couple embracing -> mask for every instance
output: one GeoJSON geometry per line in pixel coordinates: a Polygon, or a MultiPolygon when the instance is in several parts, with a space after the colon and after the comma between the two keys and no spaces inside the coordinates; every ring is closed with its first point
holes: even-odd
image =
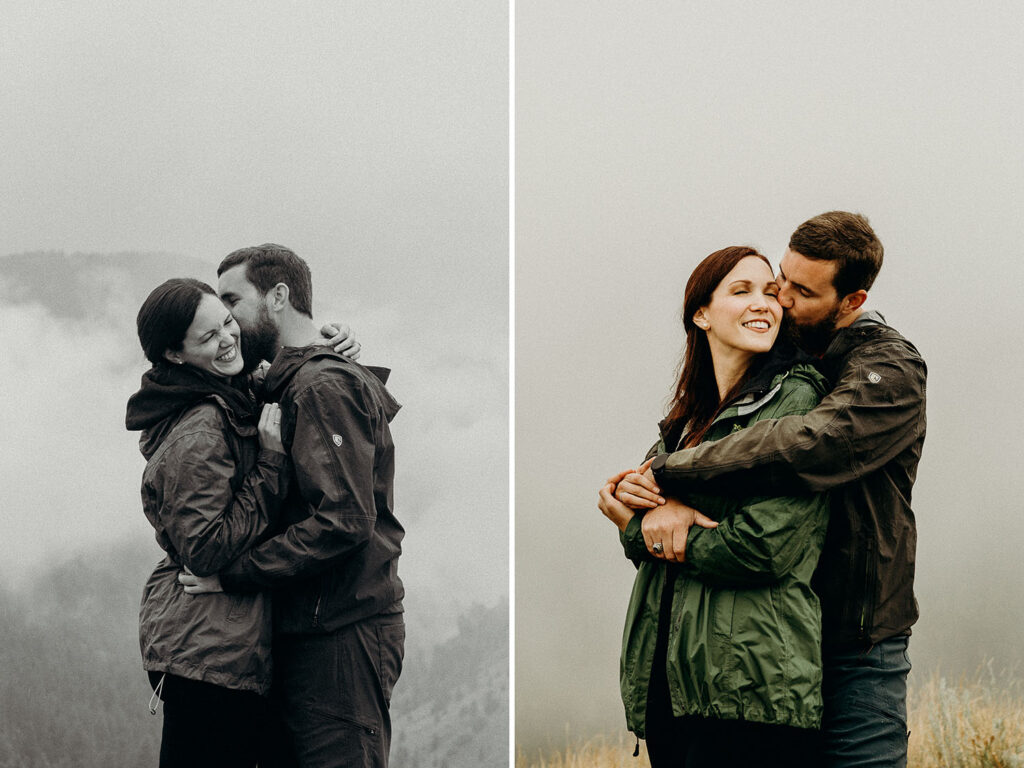
{"type": "Polygon", "coordinates": [[[765,257],[752,248],[734,247],[712,253],[695,269],[686,286],[683,315],[686,342],[680,374],[658,439],[639,468],[614,475],[600,491],[599,509],[618,526],[625,553],[638,566],[623,636],[621,683],[628,727],[645,741],[652,766],[905,766],[907,751],[906,702],[909,634],[919,614],[913,588],[917,525],[909,502],[925,435],[925,364],[915,347],[864,304],[882,263],[883,247],[864,216],[834,210],[808,220],[794,231],[776,274],[765,257]]]}
{"type": "Polygon", "coordinates": [[[146,584],[140,614],[140,638],[145,669],[164,708],[160,766],[386,766],[391,733],[388,710],[392,689],[401,669],[404,645],[403,587],[396,571],[403,533],[393,505],[394,448],[388,425],[400,407],[384,386],[388,371],[358,365],[358,345],[335,326],[318,330],[312,320],[312,283],[307,263],[285,247],[267,244],[230,253],[218,267],[218,290],[194,279],[171,279],[153,290],[138,313],[140,345],[152,365],[127,405],[127,428],[141,431],[140,448],[147,461],[142,484],[142,506],[166,555],[146,584]]]}

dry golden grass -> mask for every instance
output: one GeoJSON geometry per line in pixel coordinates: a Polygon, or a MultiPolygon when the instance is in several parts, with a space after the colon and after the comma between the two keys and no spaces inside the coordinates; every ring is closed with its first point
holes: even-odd
{"type": "Polygon", "coordinates": [[[909,727],[911,732],[908,768],[1021,768],[1024,764],[1024,690],[1018,675],[1005,673],[997,677],[990,663],[972,679],[962,679],[953,684],[936,674],[923,685],[911,691],[909,706],[909,727]]]}
{"type": "MultiPolygon", "coordinates": [[[[909,727],[911,731],[908,768],[1024,768],[1024,687],[1016,674],[996,675],[988,665],[973,678],[951,683],[937,674],[912,690],[909,699],[909,727]]],[[[635,741],[626,733],[617,739],[597,738],[578,742],[560,751],[541,756],[517,755],[516,768],[650,768],[645,749],[641,746],[639,758],[632,757],[635,741]]]]}

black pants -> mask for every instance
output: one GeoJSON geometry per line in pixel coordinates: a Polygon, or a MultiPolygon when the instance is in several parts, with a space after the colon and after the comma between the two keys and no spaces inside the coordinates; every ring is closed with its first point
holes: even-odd
{"type": "MultiPolygon", "coordinates": [[[[272,748],[273,726],[268,699],[252,692],[234,690],[167,674],[160,694],[164,708],[159,768],[253,768],[261,758],[261,754],[272,748]]],[[[161,674],[149,673],[154,687],[159,681],[161,674]]]]}
{"type": "Polygon", "coordinates": [[[646,725],[646,745],[652,768],[818,768],[821,763],[820,732],[783,725],[688,716],[677,717],[673,716],[666,671],[667,645],[673,584],[678,573],[670,567],[659,613],[659,624],[648,694],[646,725]]]}
{"type": "Polygon", "coordinates": [[[296,762],[302,768],[386,768],[391,739],[390,700],[393,687],[401,671],[404,648],[405,629],[402,614],[372,617],[324,635],[275,635],[273,651],[275,668],[274,699],[287,725],[296,762]]]}

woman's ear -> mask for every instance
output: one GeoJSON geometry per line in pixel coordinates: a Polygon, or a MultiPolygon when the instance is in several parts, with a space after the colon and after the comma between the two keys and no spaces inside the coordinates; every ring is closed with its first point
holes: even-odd
{"type": "Polygon", "coordinates": [[[166,360],[171,363],[177,365],[183,364],[183,360],[181,358],[181,351],[173,351],[169,349],[166,349],[163,355],[166,360]]]}
{"type": "Polygon", "coordinates": [[[696,326],[706,331],[709,328],[710,324],[707,319],[704,308],[700,308],[693,316],[693,321],[696,326]]]}

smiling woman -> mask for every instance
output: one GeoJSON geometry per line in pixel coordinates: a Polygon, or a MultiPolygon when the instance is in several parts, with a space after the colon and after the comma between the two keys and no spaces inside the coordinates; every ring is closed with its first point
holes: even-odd
{"type": "Polygon", "coordinates": [[[167,349],[163,355],[175,364],[188,364],[220,377],[231,377],[243,371],[243,359],[239,348],[240,330],[233,316],[215,295],[204,294],[195,310],[194,318],[178,350],[167,349]]]}
{"type": "Polygon", "coordinates": [[[237,324],[210,286],[197,280],[173,279],[154,289],[140,309],[137,323],[140,342],[153,367],[144,374],[140,390],[128,401],[127,429],[141,431],[140,448],[147,461],[142,483],[143,508],[166,555],[146,583],[140,614],[140,637],[144,667],[165,707],[160,766],[252,766],[273,747],[273,721],[264,695],[270,686],[270,596],[260,592],[230,596],[220,593],[195,597],[184,592],[177,578],[187,569],[199,575],[211,575],[264,538],[276,520],[287,485],[287,463],[280,437],[280,408],[274,403],[260,409],[246,385],[237,324]]]}
{"type": "MultiPolygon", "coordinates": [[[[668,497],[680,489],[659,488],[642,473],[643,469],[618,475],[601,490],[601,510],[618,526],[625,553],[638,567],[626,618],[621,661],[621,690],[629,729],[645,740],[652,766],[816,766],[816,741],[822,713],[820,609],[809,583],[824,539],[826,502],[823,495],[745,498],[685,495],[692,508],[668,497]],[[674,525],[684,517],[697,525],[681,541],[674,525]]],[[[682,319],[686,335],[684,358],[670,412],[661,425],[661,437],[647,456],[722,438],[757,421],[810,410],[824,391],[822,377],[808,365],[794,364],[790,357],[771,354],[782,319],[778,285],[766,258],[751,247],[729,247],[708,255],[687,281],[682,319]]]]}

